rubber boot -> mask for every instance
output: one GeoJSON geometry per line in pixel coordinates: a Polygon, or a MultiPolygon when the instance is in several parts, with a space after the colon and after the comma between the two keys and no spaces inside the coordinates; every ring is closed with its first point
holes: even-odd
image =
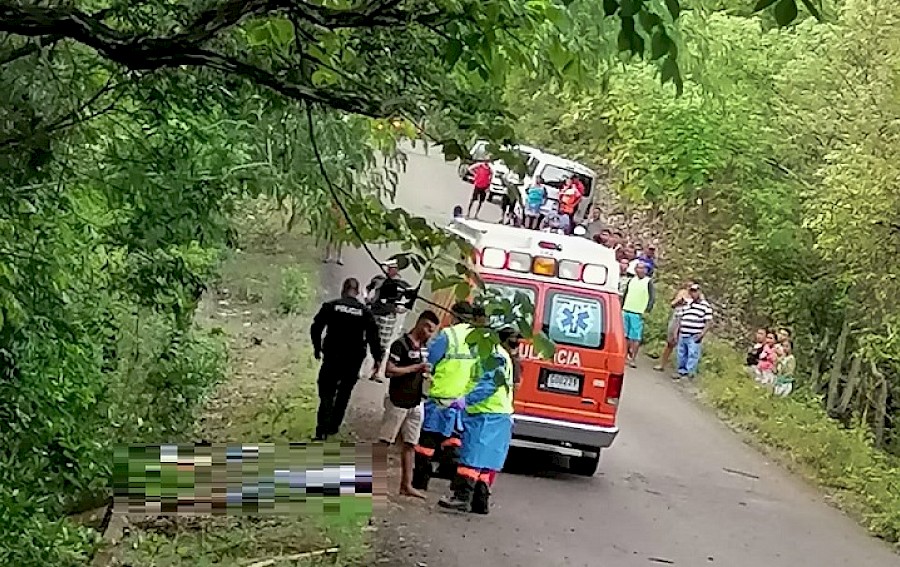
{"type": "Polygon", "coordinates": [[[440,453],[438,463],[438,469],[436,475],[439,478],[450,479],[454,479],[457,467],[458,468],[459,448],[450,446],[452,447],[443,447],[440,453]]]}
{"type": "Polygon", "coordinates": [[[490,488],[484,481],[478,481],[475,486],[471,506],[471,512],[478,514],[488,514],[489,510],[490,488]]]}
{"type": "Polygon", "coordinates": [[[433,466],[430,458],[417,453],[415,456],[415,461],[412,482],[412,487],[418,490],[427,491],[429,486],[430,480],[433,475],[433,466]]]}
{"type": "Polygon", "coordinates": [[[438,505],[443,508],[467,512],[469,509],[475,487],[475,481],[471,479],[458,476],[453,480],[454,488],[451,495],[443,497],[439,500],[438,505]]]}

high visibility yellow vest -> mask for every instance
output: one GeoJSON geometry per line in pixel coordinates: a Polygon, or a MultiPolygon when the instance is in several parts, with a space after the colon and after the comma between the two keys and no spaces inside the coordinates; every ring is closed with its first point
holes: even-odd
{"type": "MultiPolygon", "coordinates": [[[[497,346],[494,353],[503,358],[503,367],[500,374],[502,381],[496,391],[487,399],[466,409],[469,414],[505,414],[510,415],[514,413],[514,404],[513,400],[514,390],[513,362],[511,356],[504,348],[497,346]]],[[[484,370],[480,363],[474,370],[467,391],[471,391],[481,378],[484,370]]]]}
{"type": "Polygon", "coordinates": [[[651,281],[649,277],[639,278],[634,276],[628,283],[626,290],[624,302],[622,309],[628,312],[643,314],[646,310],[649,304],[650,296],[649,286],[651,281]]]}
{"type": "Polygon", "coordinates": [[[446,334],[448,338],[448,347],[444,356],[434,369],[432,381],[428,394],[431,399],[455,399],[464,395],[474,368],[477,364],[478,360],[470,345],[466,344],[466,339],[472,328],[469,324],[462,323],[446,328],[441,332],[446,334]]]}

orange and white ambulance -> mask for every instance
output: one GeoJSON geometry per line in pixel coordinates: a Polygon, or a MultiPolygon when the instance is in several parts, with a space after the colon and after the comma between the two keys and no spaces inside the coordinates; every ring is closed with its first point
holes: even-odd
{"type": "MultiPolygon", "coordinates": [[[[455,220],[446,230],[468,241],[475,249],[472,266],[489,290],[512,300],[526,296],[534,306],[533,329],[546,334],[555,344],[555,352],[549,360],[539,356],[531,342],[521,341],[522,378],[515,395],[513,446],[553,452],[570,457],[570,469],[577,474],[592,476],[597,468],[602,450],[611,446],[618,433],[617,410],[623,383],[626,349],[620,299],[618,292],[619,269],[613,251],[585,238],[541,232],[468,220],[455,220]]],[[[432,300],[448,308],[455,301],[451,292],[438,292],[432,300]]]]}

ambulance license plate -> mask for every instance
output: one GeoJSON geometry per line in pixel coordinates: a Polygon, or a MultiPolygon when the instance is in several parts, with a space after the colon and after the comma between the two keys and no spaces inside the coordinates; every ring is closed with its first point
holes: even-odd
{"type": "Polygon", "coordinates": [[[545,369],[541,373],[538,383],[540,390],[569,394],[581,395],[583,376],[574,374],[552,371],[545,369]]]}

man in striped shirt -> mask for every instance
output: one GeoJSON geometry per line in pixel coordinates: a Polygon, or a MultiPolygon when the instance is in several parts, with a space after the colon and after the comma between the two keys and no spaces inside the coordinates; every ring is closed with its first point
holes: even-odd
{"type": "Polygon", "coordinates": [[[684,305],[681,317],[677,349],[678,357],[678,373],[672,378],[679,380],[686,377],[693,378],[696,374],[702,350],[702,342],[710,328],[713,316],[711,306],[702,295],[700,285],[695,283],[689,287],[689,301],[684,305]]]}

